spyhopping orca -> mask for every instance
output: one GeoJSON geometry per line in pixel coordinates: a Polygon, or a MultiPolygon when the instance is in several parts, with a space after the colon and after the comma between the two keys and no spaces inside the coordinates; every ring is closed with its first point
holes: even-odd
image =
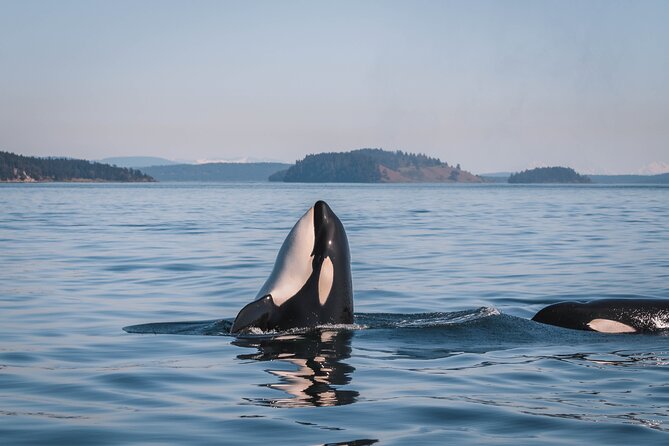
{"type": "Polygon", "coordinates": [[[255,328],[264,331],[284,331],[292,328],[311,327],[326,324],[349,324],[353,322],[353,299],[348,240],[343,226],[339,219],[324,201],[319,201],[302,216],[289,233],[278,253],[272,273],[258,293],[255,300],[243,308],[237,316],[231,329],[232,334],[248,332],[255,328]]]}
{"type": "Polygon", "coordinates": [[[564,302],[551,305],[541,310],[531,319],[538,322],[567,328],[600,332],[605,333],[650,333],[669,329],[669,300],[661,300],[643,299],[637,300],[615,299],[604,299],[585,303],[573,302],[564,302]]]}

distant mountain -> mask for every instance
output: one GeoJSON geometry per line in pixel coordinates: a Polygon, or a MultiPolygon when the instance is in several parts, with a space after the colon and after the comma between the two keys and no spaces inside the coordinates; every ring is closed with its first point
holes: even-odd
{"type": "Polygon", "coordinates": [[[366,183],[428,183],[483,182],[481,178],[461,169],[459,165],[454,168],[436,158],[432,158],[422,154],[412,154],[399,151],[394,152],[377,149],[359,149],[349,152],[334,152],[308,155],[285,171],[280,172],[270,177],[270,181],[301,182],[343,182],[366,183]]]}
{"type": "MultiPolygon", "coordinates": [[[[232,163],[256,163],[276,163],[285,164],[283,161],[275,159],[269,158],[262,158],[250,157],[246,156],[244,157],[235,158],[227,159],[198,159],[192,163],[185,163],[188,164],[200,164],[223,163],[229,164],[232,163]]],[[[183,162],[178,164],[184,164],[183,162]]]]}
{"type": "Polygon", "coordinates": [[[200,181],[205,182],[228,181],[267,181],[268,177],[277,172],[290,166],[290,165],[282,163],[209,163],[195,165],[187,164],[183,164],[164,166],[154,166],[142,168],[143,172],[148,174],[160,181],[200,181]]]}
{"type": "Polygon", "coordinates": [[[61,182],[93,182],[97,181],[112,182],[148,182],[155,180],[153,178],[135,169],[117,167],[105,164],[83,160],[62,158],[41,158],[24,156],[0,151],[0,181],[7,182],[48,182],[52,181],[61,182]]]}
{"type": "Polygon", "coordinates": [[[541,167],[513,174],[509,177],[508,182],[511,183],[590,183],[591,181],[589,177],[581,175],[574,171],[573,169],[565,167],[541,167]]]}
{"type": "Polygon", "coordinates": [[[635,174],[640,175],[656,175],[660,174],[669,173],[669,163],[657,161],[654,161],[645,166],[637,171],[635,174]]]}
{"type": "Polygon", "coordinates": [[[669,184],[669,173],[663,173],[665,174],[653,175],[591,175],[592,183],[605,184],[669,184]]]}
{"type": "Polygon", "coordinates": [[[100,162],[120,167],[137,168],[152,166],[175,165],[179,163],[163,158],[158,157],[136,156],[131,156],[127,157],[111,157],[100,160],[100,162]]]}

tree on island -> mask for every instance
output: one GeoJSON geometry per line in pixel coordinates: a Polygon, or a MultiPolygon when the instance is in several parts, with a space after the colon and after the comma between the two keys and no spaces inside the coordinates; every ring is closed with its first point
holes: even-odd
{"type": "Polygon", "coordinates": [[[82,181],[144,182],[153,181],[153,178],[135,169],[123,168],[100,163],[83,160],[62,158],[43,158],[24,156],[0,151],[0,181],[82,181]]]}
{"type": "Polygon", "coordinates": [[[517,184],[542,183],[589,183],[592,181],[589,177],[579,174],[570,168],[562,167],[543,167],[524,171],[519,173],[512,174],[508,179],[508,183],[517,184]]]}
{"type": "Polygon", "coordinates": [[[354,182],[367,183],[378,182],[381,177],[376,161],[367,153],[360,151],[346,153],[325,153],[306,156],[303,160],[297,161],[295,165],[288,169],[282,179],[286,182],[354,182]]]}
{"type": "Polygon", "coordinates": [[[278,172],[270,177],[270,181],[301,182],[342,182],[365,183],[391,182],[395,181],[406,182],[434,181],[451,182],[465,180],[481,180],[479,178],[460,170],[459,165],[456,170],[437,158],[433,158],[423,154],[416,154],[400,151],[387,151],[380,149],[365,148],[346,152],[333,152],[307,155],[304,159],[298,161],[287,170],[278,172]]]}

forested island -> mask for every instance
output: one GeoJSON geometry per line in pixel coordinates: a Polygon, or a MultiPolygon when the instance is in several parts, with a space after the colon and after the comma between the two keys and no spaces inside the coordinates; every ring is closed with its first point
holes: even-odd
{"type": "Polygon", "coordinates": [[[286,170],[278,172],[270,177],[270,181],[299,182],[333,182],[370,183],[407,183],[411,182],[440,183],[450,183],[461,182],[476,183],[483,182],[482,178],[461,169],[459,165],[454,167],[436,158],[429,157],[423,154],[413,154],[400,151],[387,151],[380,149],[371,149],[367,148],[346,152],[333,152],[308,155],[286,170]]]}
{"type": "Polygon", "coordinates": [[[508,183],[522,184],[537,183],[589,183],[592,181],[589,177],[579,174],[570,168],[562,167],[543,167],[527,170],[521,172],[512,174],[508,179],[508,183]]]}
{"type": "Polygon", "coordinates": [[[127,168],[122,168],[105,164],[76,159],[58,158],[44,158],[19,155],[13,153],[0,151],[0,181],[5,182],[141,182],[150,182],[155,180],[150,176],[145,174],[138,170],[127,168]]]}
{"type": "Polygon", "coordinates": [[[304,182],[313,183],[327,182],[376,183],[486,183],[506,182],[514,184],[540,184],[561,183],[584,184],[592,183],[611,184],[669,184],[669,173],[656,175],[580,175],[571,168],[561,167],[543,167],[512,174],[507,177],[502,173],[484,177],[478,176],[435,158],[426,155],[378,149],[361,149],[348,152],[334,152],[309,155],[292,165],[272,162],[232,163],[179,164],[145,167],[139,169],[77,159],[49,157],[29,157],[0,150],[0,182],[142,182],[165,181],[268,181],[304,182]]]}

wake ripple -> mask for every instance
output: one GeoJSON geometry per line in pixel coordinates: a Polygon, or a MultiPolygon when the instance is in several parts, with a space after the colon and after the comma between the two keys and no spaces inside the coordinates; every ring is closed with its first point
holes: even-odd
{"type": "MultiPolygon", "coordinates": [[[[252,332],[249,336],[270,336],[290,334],[301,334],[316,330],[346,330],[350,331],[374,329],[395,329],[410,328],[414,329],[459,326],[487,318],[501,315],[500,311],[492,307],[481,307],[481,308],[452,312],[417,313],[412,314],[392,313],[356,313],[354,324],[328,324],[312,328],[299,328],[283,332],[270,331],[266,332],[259,330],[252,332]]],[[[167,322],[149,323],[124,327],[123,330],[129,333],[140,334],[156,334],[215,336],[230,336],[233,319],[219,319],[218,320],[167,322]]]]}

